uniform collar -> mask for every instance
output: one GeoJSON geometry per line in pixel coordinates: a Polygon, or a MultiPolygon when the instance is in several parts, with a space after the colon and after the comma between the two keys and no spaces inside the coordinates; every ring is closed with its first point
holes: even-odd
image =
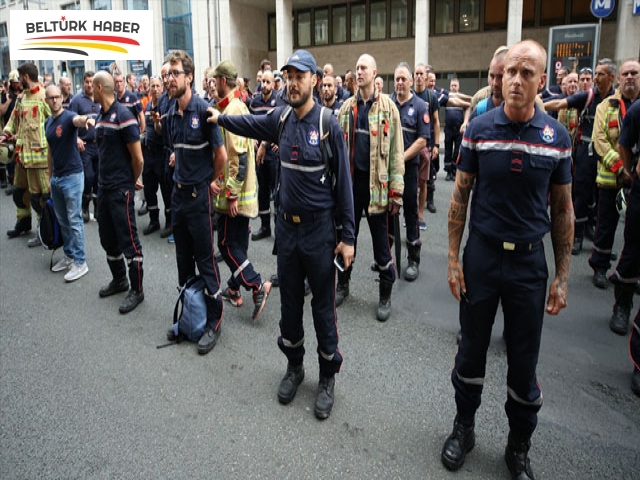
{"type": "MultiPolygon", "coordinates": [[[[548,123],[544,118],[546,114],[541,111],[537,104],[534,104],[535,111],[533,118],[526,123],[537,128],[544,128],[548,123]]],[[[495,108],[496,112],[494,121],[496,125],[507,125],[521,122],[515,122],[509,119],[506,115],[504,111],[504,101],[502,104],[495,108]]]]}
{"type": "Polygon", "coordinates": [[[40,86],[35,86],[34,88],[29,90],[29,91],[31,94],[35,94],[40,90],[40,86]]]}

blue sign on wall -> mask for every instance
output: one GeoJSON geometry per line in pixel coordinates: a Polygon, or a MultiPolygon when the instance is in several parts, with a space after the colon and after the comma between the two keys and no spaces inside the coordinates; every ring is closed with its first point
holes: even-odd
{"type": "Polygon", "coordinates": [[[593,15],[597,18],[604,18],[610,15],[613,11],[615,7],[615,0],[591,0],[591,11],[593,15]]]}
{"type": "Polygon", "coordinates": [[[635,16],[640,15],[640,0],[634,0],[633,11],[633,16],[635,16]]]}

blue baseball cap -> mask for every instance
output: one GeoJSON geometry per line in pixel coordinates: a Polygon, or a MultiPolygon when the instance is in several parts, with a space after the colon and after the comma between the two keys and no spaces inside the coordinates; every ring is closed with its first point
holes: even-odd
{"type": "Polygon", "coordinates": [[[288,66],[294,67],[301,71],[311,71],[314,75],[317,69],[316,62],[314,58],[308,51],[304,50],[297,50],[287,59],[287,63],[285,65],[281,70],[286,70],[288,66]]]}

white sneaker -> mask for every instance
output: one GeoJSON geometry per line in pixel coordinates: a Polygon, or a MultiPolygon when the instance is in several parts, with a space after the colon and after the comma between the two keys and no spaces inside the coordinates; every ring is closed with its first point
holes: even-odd
{"type": "Polygon", "coordinates": [[[51,270],[54,272],[60,272],[69,269],[73,263],[73,259],[65,256],[57,262],[52,268],[51,270]]]}
{"type": "Polygon", "coordinates": [[[72,282],[78,279],[87,274],[89,270],[86,262],[79,265],[74,263],[68,273],[64,276],[65,282],[72,282]]]}

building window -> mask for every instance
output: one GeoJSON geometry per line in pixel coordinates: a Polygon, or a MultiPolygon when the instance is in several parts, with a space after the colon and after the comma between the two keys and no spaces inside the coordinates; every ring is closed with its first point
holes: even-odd
{"type": "Polygon", "coordinates": [[[341,6],[339,7],[333,7],[331,11],[332,21],[332,40],[333,44],[344,43],[347,41],[347,6],[341,6]]]}
{"type": "Polygon", "coordinates": [[[531,27],[535,26],[536,0],[523,0],[523,27],[531,27]]]}
{"type": "Polygon", "coordinates": [[[356,5],[351,5],[350,10],[351,22],[350,41],[355,42],[364,41],[366,38],[366,8],[365,4],[354,4],[356,5]]]}
{"type": "Polygon", "coordinates": [[[297,45],[300,47],[306,47],[311,45],[311,14],[310,10],[305,12],[298,12],[297,17],[297,45]]]}
{"type": "Polygon", "coordinates": [[[2,22],[4,23],[0,23],[0,48],[1,62],[0,64],[2,72],[9,73],[11,69],[9,53],[7,22],[2,22]]]}
{"type": "Polygon", "coordinates": [[[590,10],[590,2],[583,2],[574,0],[572,4],[571,13],[571,23],[586,22],[593,22],[594,18],[590,10]]]}
{"type": "Polygon", "coordinates": [[[315,31],[314,44],[317,45],[326,45],[329,43],[328,26],[328,9],[324,8],[325,9],[316,9],[314,12],[314,33],[315,31]]]}
{"type": "Polygon", "coordinates": [[[165,36],[165,54],[172,50],[181,49],[187,51],[193,58],[193,47],[191,17],[190,1],[178,0],[164,0],[163,4],[164,17],[163,17],[165,36]]]}
{"type": "Polygon", "coordinates": [[[124,0],[124,9],[127,10],[148,10],[149,8],[149,0],[124,0]]]}
{"type": "Polygon", "coordinates": [[[479,31],[480,1],[481,0],[460,0],[459,32],[472,32],[479,31]]]}
{"type": "Polygon", "coordinates": [[[507,20],[508,0],[485,0],[484,30],[506,29],[507,25],[507,20]]]}
{"type": "Polygon", "coordinates": [[[78,2],[73,2],[75,3],[66,4],[61,6],[60,8],[63,10],[80,10],[80,7],[78,2]]]}
{"type": "Polygon", "coordinates": [[[541,0],[541,9],[540,24],[541,26],[556,25],[561,25],[565,23],[565,2],[557,0],[541,0]]]}
{"type": "Polygon", "coordinates": [[[91,9],[94,10],[111,10],[112,8],[111,4],[111,0],[92,0],[92,4],[91,9]]]}
{"type": "Polygon", "coordinates": [[[406,0],[391,0],[390,17],[390,38],[402,38],[407,36],[408,18],[408,6],[406,0]]]}
{"type": "Polygon", "coordinates": [[[6,6],[6,0],[0,0],[0,8],[2,8],[6,6]]]}
{"type": "Polygon", "coordinates": [[[277,50],[277,30],[276,15],[269,15],[269,50],[273,51],[277,50]]]}
{"type": "Polygon", "coordinates": [[[384,40],[386,37],[386,0],[372,0],[370,3],[370,40],[384,40]]]}
{"type": "Polygon", "coordinates": [[[435,34],[445,34],[454,32],[455,7],[454,2],[448,0],[435,0],[435,34]]]}

